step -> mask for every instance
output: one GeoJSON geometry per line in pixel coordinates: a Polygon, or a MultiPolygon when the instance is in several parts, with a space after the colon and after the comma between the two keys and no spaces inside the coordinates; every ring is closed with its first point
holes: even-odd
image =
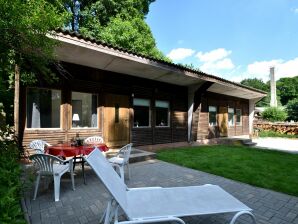
{"type": "Polygon", "coordinates": [[[257,143],[250,141],[246,141],[241,143],[243,144],[243,145],[252,147],[257,145],[257,143]]]}

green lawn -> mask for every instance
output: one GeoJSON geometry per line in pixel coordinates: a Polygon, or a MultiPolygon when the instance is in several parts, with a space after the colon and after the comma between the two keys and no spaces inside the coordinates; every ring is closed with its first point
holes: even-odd
{"type": "Polygon", "coordinates": [[[274,151],[268,151],[260,150],[243,146],[217,145],[213,146],[188,147],[172,149],[162,150],[157,153],[157,158],[161,160],[198,170],[203,171],[253,185],[293,195],[298,196],[298,155],[274,151]]]}
{"type": "Polygon", "coordinates": [[[280,133],[273,131],[260,131],[259,133],[259,137],[275,137],[290,138],[298,138],[298,135],[289,135],[280,133]]]}

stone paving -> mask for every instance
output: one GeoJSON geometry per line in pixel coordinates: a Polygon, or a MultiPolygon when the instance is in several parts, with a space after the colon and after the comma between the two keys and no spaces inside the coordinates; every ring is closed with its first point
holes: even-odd
{"type": "MultiPolygon", "coordinates": [[[[296,197],[252,186],[217,176],[156,160],[142,162],[131,164],[132,178],[126,181],[129,187],[159,186],[164,187],[199,185],[208,183],[218,185],[247,205],[252,208],[257,219],[257,223],[264,224],[284,224],[289,223],[298,224],[298,198],[296,197]]],[[[57,224],[62,223],[70,224],[99,223],[100,218],[105,208],[109,195],[100,181],[93,172],[90,167],[86,167],[87,181],[87,185],[83,184],[80,170],[76,168],[76,174],[75,178],[76,190],[72,192],[70,178],[66,175],[62,178],[60,200],[59,202],[54,202],[53,195],[53,184],[50,184],[48,189],[43,188],[42,183],[36,201],[32,200],[32,191],[25,194],[25,198],[24,202],[31,224],[41,223],[48,224],[53,223],[57,224]]],[[[186,223],[193,224],[209,224],[215,223],[220,224],[229,223],[232,216],[231,214],[220,215],[188,217],[184,219],[186,223]]],[[[236,223],[247,224],[252,223],[246,216],[236,223]]]]}

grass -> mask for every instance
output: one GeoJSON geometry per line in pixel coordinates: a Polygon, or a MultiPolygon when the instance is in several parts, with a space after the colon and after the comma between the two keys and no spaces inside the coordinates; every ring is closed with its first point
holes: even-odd
{"type": "Polygon", "coordinates": [[[259,137],[276,137],[291,138],[298,138],[298,135],[289,135],[280,133],[273,131],[260,131],[259,133],[259,137]]]}
{"type": "Polygon", "coordinates": [[[181,148],[162,150],[157,153],[157,158],[164,161],[180,165],[186,167],[210,173],[256,186],[273,190],[296,196],[298,196],[298,155],[274,151],[268,151],[255,149],[243,146],[216,145],[214,146],[206,146],[181,148]]]}

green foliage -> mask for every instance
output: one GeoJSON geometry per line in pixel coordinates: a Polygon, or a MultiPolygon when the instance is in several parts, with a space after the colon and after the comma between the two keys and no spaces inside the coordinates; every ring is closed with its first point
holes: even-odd
{"type": "Polygon", "coordinates": [[[164,150],[158,152],[157,158],[164,161],[173,163],[194,169],[210,173],[256,186],[266,188],[293,195],[298,196],[298,177],[297,179],[298,171],[298,155],[267,150],[260,150],[248,147],[241,146],[221,145],[216,145],[212,146],[188,147],[164,150]]]}
{"type": "Polygon", "coordinates": [[[289,122],[291,120],[298,121],[298,98],[294,99],[293,99],[288,102],[286,108],[288,114],[288,118],[289,122]]]}
{"type": "Polygon", "coordinates": [[[281,133],[280,133],[273,131],[263,131],[265,130],[259,132],[259,137],[275,137],[290,138],[298,138],[298,135],[289,135],[281,133]]]}
{"type": "Polygon", "coordinates": [[[164,56],[162,52],[157,49],[155,40],[149,27],[145,21],[145,17],[149,10],[149,6],[154,0],[125,0],[121,1],[109,0],[99,0],[97,1],[82,1],[81,8],[81,14],[79,28],[80,33],[86,36],[105,41],[106,42],[132,51],[136,53],[140,53],[158,59],[162,59],[167,61],[171,61],[164,56]]]}
{"type": "Polygon", "coordinates": [[[287,104],[290,100],[297,99],[298,97],[298,76],[291,78],[282,78],[278,80],[276,84],[277,88],[277,93],[280,97],[281,104],[283,105],[287,105],[287,104]]]}
{"type": "MultiPolygon", "coordinates": [[[[37,75],[37,74],[45,78],[47,73],[49,73],[48,63],[53,57],[53,48],[56,43],[45,36],[50,31],[62,26],[65,22],[68,16],[61,1],[39,0],[26,0],[28,1],[18,0],[10,1],[4,0],[0,0],[0,31],[0,73],[4,80],[13,80],[14,70],[14,66],[16,63],[21,67],[22,75],[21,80],[28,80],[25,76],[32,78],[32,74],[37,75]]],[[[50,76],[48,80],[50,81],[52,77],[50,76]]]]}
{"type": "Polygon", "coordinates": [[[244,85],[257,89],[267,92],[270,90],[270,85],[269,87],[268,83],[264,83],[262,80],[263,79],[252,78],[248,78],[250,79],[245,79],[240,82],[243,86],[244,85]]]}
{"type": "Polygon", "coordinates": [[[263,111],[261,115],[263,119],[273,122],[278,121],[285,121],[287,117],[287,112],[284,110],[280,108],[276,107],[268,107],[263,111]]]}
{"type": "Polygon", "coordinates": [[[13,89],[14,81],[15,65],[18,64],[21,74],[20,79],[24,84],[33,83],[40,79],[50,82],[56,80],[56,76],[51,72],[48,65],[53,60],[53,48],[56,43],[45,36],[48,32],[64,25],[68,17],[61,0],[57,0],[53,1],[49,0],[15,0],[11,1],[5,0],[0,0],[0,75],[0,102],[3,102],[7,116],[7,124],[13,124],[13,89]]]}
{"type": "MultiPolygon", "coordinates": [[[[18,151],[15,139],[13,137],[12,129],[8,126],[7,126],[2,122],[0,122],[0,185],[0,223],[6,224],[15,223],[25,223],[23,214],[21,208],[20,204],[21,186],[20,175],[21,171],[20,166],[18,162],[19,158],[19,151],[18,151]]],[[[1,106],[0,108],[1,116],[0,120],[2,120],[4,115],[1,106]]]]}
{"type": "Polygon", "coordinates": [[[244,85],[267,92],[267,96],[265,97],[260,101],[255,105],[261,107],[269,106],[270,102],[270,97],[269,92],[270,88],[269,83],[265,83],[261,80],[263,79],[252,78],[248,78],[250,79],[245,79],[240,82],[243,86],[244,85]]]}

